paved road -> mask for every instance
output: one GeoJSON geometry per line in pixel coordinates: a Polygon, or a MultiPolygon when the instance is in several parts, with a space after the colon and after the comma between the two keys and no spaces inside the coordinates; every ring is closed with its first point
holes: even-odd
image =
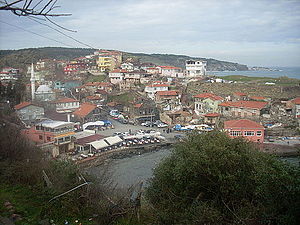
{"type": "Polygon", "coordinates": [[[112,123],[114,127],[114,129],[109,129],[102,131],[97,131],[98,134],[101,134],[105,136],[110,136],[114,134],[116,132],[128,132],[131,130],[132,133],[134,133],[140,130],[154,130],[159,132],[169,140],[174,139],[174,135],[183,134],[177,132],[167,133],[163,131],[166,130],[166,128],[148,127],[143,126],[139,125],[123,124],[117,121],[110,118],[110,120],[112,123]]]}

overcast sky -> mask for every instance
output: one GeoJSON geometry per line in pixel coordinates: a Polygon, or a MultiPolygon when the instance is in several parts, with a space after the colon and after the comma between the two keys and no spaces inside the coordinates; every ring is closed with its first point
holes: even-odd
{"type": "MultiPolygon", "coordinates": [[[[55,22],[70,29],[77,30],[77,33],[64,32],[75,38],[96,48],[113,49],[132,52],[185,54],[189,55],[237,62],[253,66],[300,66],[300,0],[169,0],[60,0],[57,3],[62,7],[55,12],[72,13],[72,16],[55,18],[55,22]]],[[[27,32],[18,28],[1,23],[1,20],[11,24],[43,35],[74,47],[86,47],[42,25],[23,17],[18,17],[9,12],[0,11],[0,18],[0,49],[14,49],[47,46],[66,46],[27,32]]]]}

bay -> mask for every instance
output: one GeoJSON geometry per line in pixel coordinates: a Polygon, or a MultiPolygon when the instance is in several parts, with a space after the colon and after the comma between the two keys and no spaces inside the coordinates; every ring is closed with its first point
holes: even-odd
{"type": "Polygon", "coordinates": [[[207,74],[210,75],[222,76],[235,75],[240,75],[258,77],[271,77],[275,78],[285,76],[292,78],[300,79],[300,67],[270,67],[270,69],[275,69],[279,71],[263,71],[265,70],[254,71],[250,70],[246,71],[207,71],[207,74]]]}

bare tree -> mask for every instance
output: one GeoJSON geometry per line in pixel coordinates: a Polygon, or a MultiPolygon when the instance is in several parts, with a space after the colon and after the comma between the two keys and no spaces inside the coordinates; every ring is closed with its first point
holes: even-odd
{"type": "Polygon", "coordinates": [[[17,0],[10,2],[6,0],[1,0],[0,3],[1,3],[0,10],[4,10],[13,12],[15,15],[20,16],[31,16],[35,17],[40,16],[49,17],[68,16],[72,14],[60,13],[53,13],[53,10],[60,7],[60,6],[57,5],[57,0],[45,0],[47,1],[41,0],[17,0]]]}

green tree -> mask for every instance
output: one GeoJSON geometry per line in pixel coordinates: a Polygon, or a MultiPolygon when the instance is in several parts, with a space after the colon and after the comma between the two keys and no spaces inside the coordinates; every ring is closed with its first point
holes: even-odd
{"type": "Polygon", "coordinates": [[[225,134],[218,132],[214,132],[206,134],[194,134],[190,136],[183,142],[177,145],[171,156],[164,160],[154,172],[154,175],[146,191],[147,200],[153,206],[159,224],[300,224],[299,216],[300,208],[300,173],[299,168],[286,164],[271,156],[257,150],[255,145],[243,139],[231,139],[225,134]]]}

